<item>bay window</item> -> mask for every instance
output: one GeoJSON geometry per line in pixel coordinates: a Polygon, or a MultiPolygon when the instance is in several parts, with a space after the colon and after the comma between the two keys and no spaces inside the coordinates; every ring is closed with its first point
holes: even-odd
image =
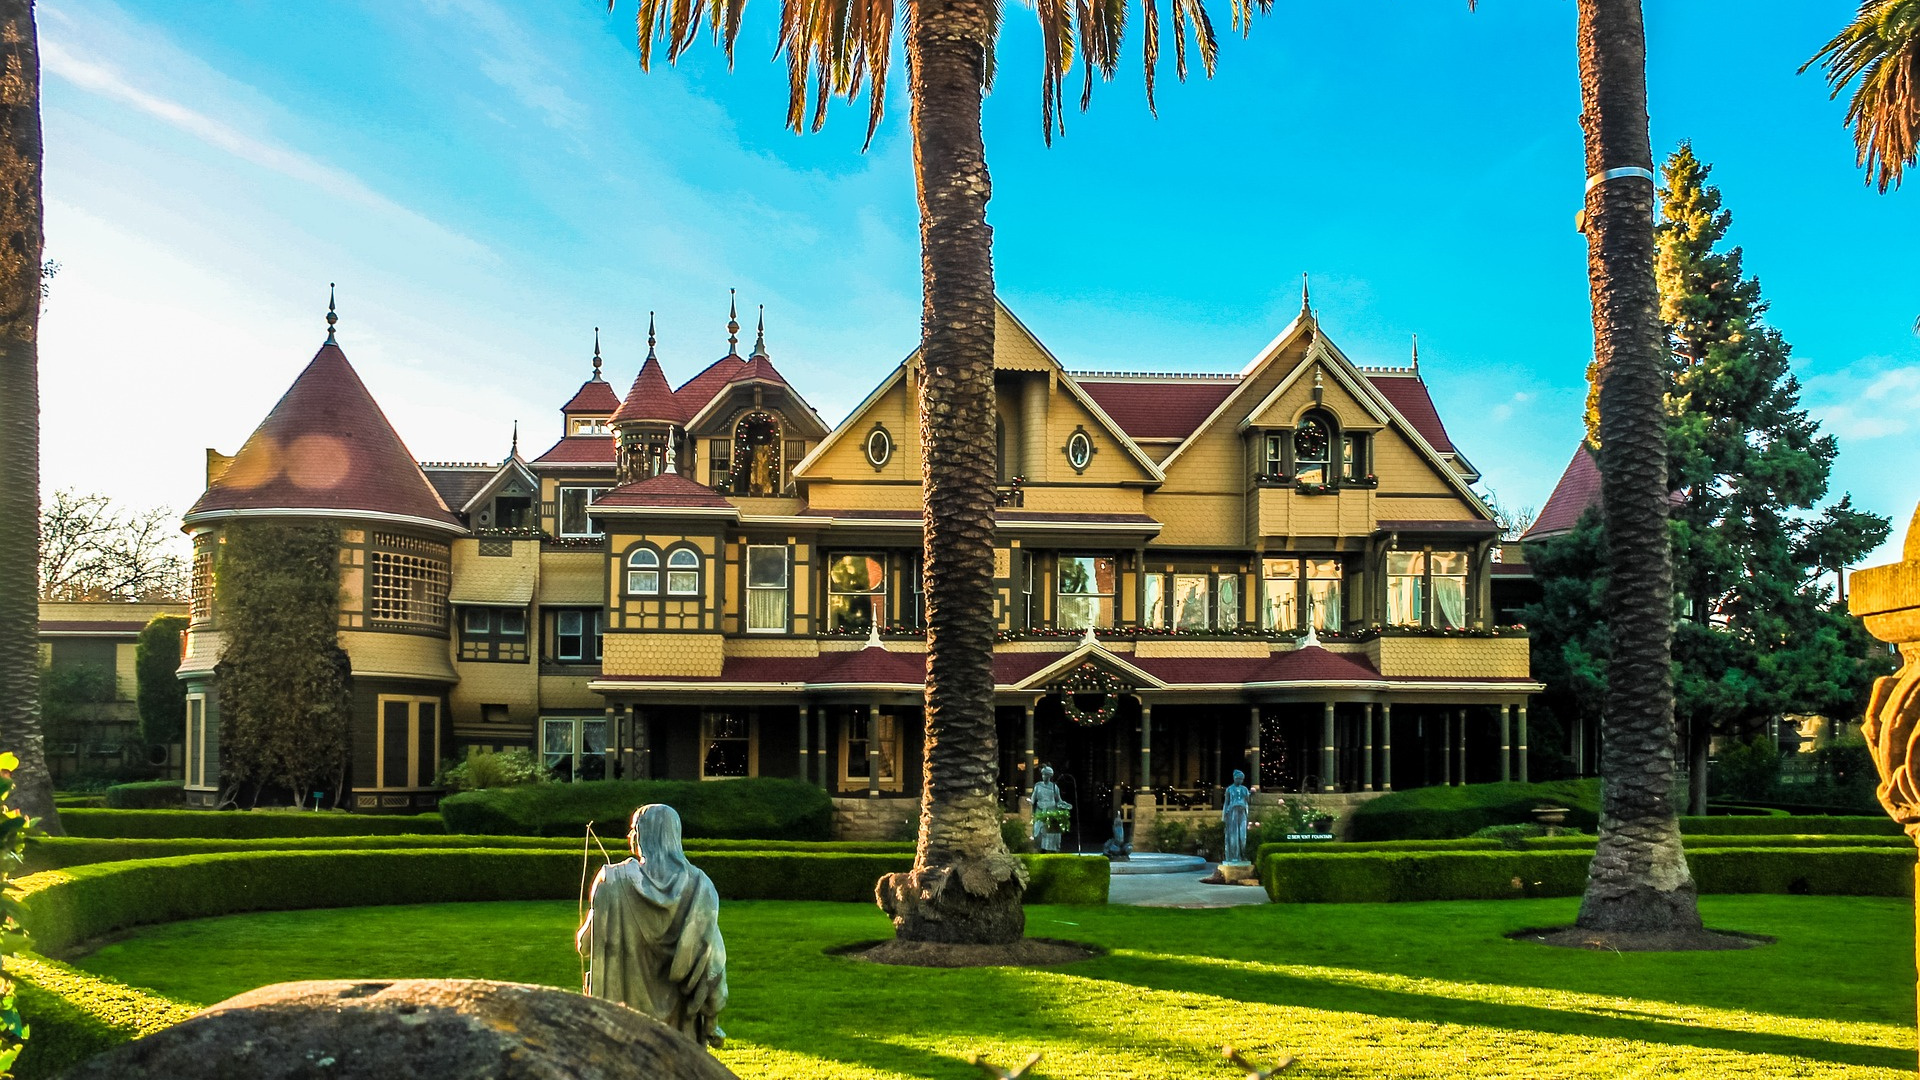
{"type": "Polygon", "coordinates": [[[1457,628],[1466,627],[1466,604],[1468,573],[1468,553],[1457,551],[1388,552],[1388,620],[1389,624],[1457,628]]]}
{"type": "Polygon", "coordinates": [[[1310,611],[1313,626],[1320,631],[1337,632],[1342,626],[1342,562],[1336,558],[1271,558],[1263,560],[1262,575],[1265,593],[1262,608],[1262,629],[1283,631],[1304,627],[1310,611]]]}

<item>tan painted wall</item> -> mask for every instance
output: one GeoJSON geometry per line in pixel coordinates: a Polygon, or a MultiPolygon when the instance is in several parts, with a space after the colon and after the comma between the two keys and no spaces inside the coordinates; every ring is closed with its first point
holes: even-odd
{"type": "Polygon", "coordinates": [[[602,672],[607,675],[624,675],[714,677],[720,676],[726,650],[724,638],[716,634],[674,634],[608,633],[603,642],[602,672]]]}
{"type": "Polygon", "coordinates": [[[592,551],[541,552],[539,590],[535,597],[536,605],[603,605],[607,599],[611,572],[609,559],[605,553],[592,551]]]}
{"type": "Polygon", "coordinates": [[[451,661],[449,643],[446,638],[412,633],[395,632],[341,631],[339,641],[348,653],[354,676],[394,676],[452,683],[458,679],[451,661]]]}
{"type": "Polygon", "coordinates": [[[455,663],[461,681],[450,691],[450,711],[456,724],[476,724],[482,721],[481,706],[488,704],[507,704],[510,722],[529,723],[538,716],[538,668],[536,663],[455,663]]]}
{"type": "Polygon", "coordinates": [[[1529,676],[1529,639],[1523,636],[1506,636],[1494,638],[1395,637],[1387,636],[1368,643],[1368,657],[1383,675],[1507,678],[1523,678],[1529,676]]]}

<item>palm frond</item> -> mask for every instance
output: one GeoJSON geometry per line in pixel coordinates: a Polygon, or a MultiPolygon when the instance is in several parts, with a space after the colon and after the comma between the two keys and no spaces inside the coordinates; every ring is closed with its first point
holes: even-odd
{"type": "Polygon", "coordinates": [[[1843,121],[1853,132],[1857,153],[1856,164],[1864,167],[1868,184],[1876,183],[1882,193],[1901,184],[1906,167],[1915,165],[1920,141],[1920,0],[1864,0],[1854,21],[1821,48],[1799,71],[1823,64],[1831,98],[1835,99],[1858,78],[1843,121]]]}
{"type": "Polygon", "coordinates": [[[1073,63],[1074,49],[1073,41],[1074,23],[1073,0],[1034,0],[1034,9],[1040,25],[1042,44],[1042,90],[1043,136],[1049,144],[1057,125],[1063,133],[1062,84],[1073,63]]]}

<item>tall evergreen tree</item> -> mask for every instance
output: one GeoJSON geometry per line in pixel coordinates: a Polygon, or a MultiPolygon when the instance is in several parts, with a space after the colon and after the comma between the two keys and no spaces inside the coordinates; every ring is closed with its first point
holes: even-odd
{"type": "MultiPolygon", "coordinates": [[[[1656,235],[1660,313],[1668,331],[1671,381],[1668,396],[1670,528],[1675,569],[1675,721],[1690,762],[1690,801],[1696,814],[1705,810],[1708,746],[1713,735],[1746,735],[1787,712],[1853,714],[1877,670],[1867,659],[1865,644],[1826,581],[1887,538],[1888,519],[1853,509],[1849,496],[1813,513],[1825,495],[1837,445],[1799,405],[1800,387],[1788,364],[1790,346],[1765,320],[1759,280],[1743,274],[1741,249],[1723,244],[1732,219],[1708,178],[1710,170],[1685,143],[1665,162],[1656,235]]],[[[1613,643],[1592,633],[1591,612],[1577,601],[1603,574],[1591,536],[1600,524],[1592,522],[1536,552],[1547,601],[1527,613],[1544,652],[1541,670],[1570,700],[1590,699],[1593,679],[1605,680],[1605,658],[1613,643]]]]}

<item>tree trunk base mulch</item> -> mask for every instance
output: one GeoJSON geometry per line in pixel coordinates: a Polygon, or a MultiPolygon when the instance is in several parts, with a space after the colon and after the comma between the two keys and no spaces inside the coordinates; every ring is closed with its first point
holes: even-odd
{"type": "Polygon", "coordinates": [[[1704,929],[1649,931],[1592,930],[1575,926],[1522,929],[1507,935],[1511,939],[1559,947],[1618,952],[1728,951],[1749,949],[1774,943],[1774,938],[1762,935],[1704,929]]]}
{"type": "Polygon", "coordinates": [[[945,968],[996,966],[1023,967],[1049,967],[1081,961],[1105,954],[1106,950],[1094,945],[1047,938],[1024,938],[1005,944],[954,944],[906,941],[897,939],[877,942],[862,942],[828,951],[855,961],[906,966],[945,968]]]}

